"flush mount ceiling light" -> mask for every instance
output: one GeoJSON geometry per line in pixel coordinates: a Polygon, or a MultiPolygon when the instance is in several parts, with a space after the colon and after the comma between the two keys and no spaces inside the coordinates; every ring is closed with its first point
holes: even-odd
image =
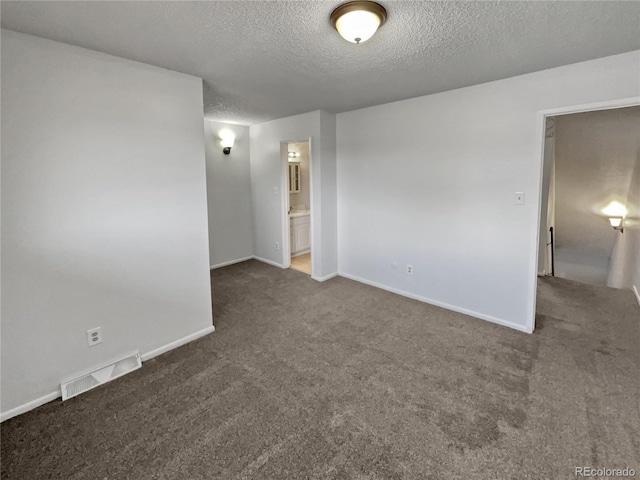
{"type": "Polygon", "coordinates": [[[364,42],[373,36],[379,27],[385,23],[387,15],[385,8],[379,4],[371,1],[352,1],[339,6],[331,14],[330,19],[333,26],[344,39],[350,42],[358,44],[364,42]]]}

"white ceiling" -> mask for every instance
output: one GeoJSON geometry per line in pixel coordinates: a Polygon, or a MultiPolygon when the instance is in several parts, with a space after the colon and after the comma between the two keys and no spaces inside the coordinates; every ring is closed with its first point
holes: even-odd
{"type": "Polygon", "coordinates": [[[405,2],[380,0],[388,12],[388,21],[372,39],[358,46],[342,40],[329,24],[329,14],[341,1],[225,1],[185,2],[87,1],[57,2],[1,1],[1,27],[79,46],[202,77],[205,83],[205,117],[217,121],[248,124],[319,109],[336,113],[407,98],[444,91],[595,58],[640,49],[640,3],[607,1],[504,2],[405,2]]]}
{"type": "Polygon", "coordinates": [[[556,221],[556,244],[558,248],[589,256],[610,257],[616,240],[620,234],[612,229],[606,216],[601,211],[610,201],[615,200],[630,207],[629,217],[637,218],[639,212],[632,209],[639,206],[629,205],[628,198],[635,169],[640,169],[640,107],[625,108],[566,115],[556,117],[555,142],[556,201],[555,205],[556,221]]]}

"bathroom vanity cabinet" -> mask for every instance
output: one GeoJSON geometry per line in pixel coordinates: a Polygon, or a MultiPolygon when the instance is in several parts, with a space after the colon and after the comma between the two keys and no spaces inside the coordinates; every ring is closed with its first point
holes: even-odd
{"type": "Polygon", "coordinates": [[[292,255],[303,252],[310,249],[310,214],[292,217],[290,220],[290,246],[292,255]]]}

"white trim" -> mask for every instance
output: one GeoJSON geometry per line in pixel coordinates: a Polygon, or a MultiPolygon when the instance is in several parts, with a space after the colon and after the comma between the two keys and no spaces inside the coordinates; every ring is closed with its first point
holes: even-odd
{"type": "Polygon", "coordinates": [[[177,340],[163,346],[141,355],[142,362],[145,362],[157,356],[184,345],[192,341],[211,333],[215,331],[215,327],[212,325],[201,330],[177,340]]]}
{"type": "Polygon", "coordinates": [[[544,161],[544,147],[546,139],[545,134],[546,117],[553,116],[629,107],[640,105],[640,97],[628,97],[630,98],[619,99],[576,105],[541,110],[537,112],[536,127],[538,138],[538,146],[539,172],[537,190],[538,188],[538,209],[534,231],[536,236],[532,244],[532,249],[535,249],[530,256],[530,271],[535,273],[532,277],[529,288],[532,293],[527,306],[528,315],[528,323],[527,327],[532,333],[535,328],[535,324],[537,293],[537,282],[538,260],[540,236],[540,225],[542,201],[542,193],[544,161]]]}
{"type": "MultiPolygon", "coordinates": [[[[308,140],[308,155],[309,159],[308,163],[309,179],[309,187],[310,231],[309,235],[310,237],[309,250],[311,253],[311,277],[313,277],[314,271],[314,264],[317,259],[321,259],[321,245],[314,245],[314,233],[315,229],[314,224],[314,219],[319,218],[318,212],[321,212],[321,204],[320,191],[316,192],[313,186],[315,177],[314,172],[314,166],[316,165],[316,161],[313,157],[313,138],[311,135],[308,140]]],[[[321,177],[318,170],[318,178],[321,183],[321,177]]],[[[320,117],[318,120],[318,127],[320,124],[320,117]]],[[[318,233],[321,233],[320,228],[318,233]]]]}
{"type": "Polygon", "coordinates": [[[211,270],[231,265],[243,262],[249,260],[253,259],[254,257],[253,255],[225,262],[210,266],[210,270],[211,270]]]}
{"type": "Polygon", "coordinates": [[[302,251],[301,251],[291,255],[291,258],[294,258],[299,256],[304,255],[311,252],[311,249],[307,249],[302,251]]]}
{"type": "MultiPolygon", "coordinates": [[[[289,213],[290,203],[290,197],[288,181],[289,169],[288,154],[289,142],[280,142],[281,164],[281,204],[282,226],[282,231],[281,252],[283,261],[282,265],[270,264],[284,268],[289,268],[291,263],[290,227],[291,221],[289,213]]],[[[270,262],[265,260],[266,264],[270,262]]]]}
{"type": "Polygon", "coordinates": [[[323,282],[335,277],[339,275],[337,272],[321,277],[319,277],[311,275],[311,278],[314,280],[319,282],[323,282]]]}
{"type": "Polygon", "coordinates": [[[278,264],[278,263],[261,257],[255,256],[254,255],[254,259],[267,264],[283,269],[288,268],[288,267],[281,265],[283,264],[278,264]]]}
{"type": "Polygon", "coordinates": [[[640,294],[637,287],[634,284],[632,287],[632,290],[635,295],[639,305],[640,305],[640,294]]]}
{"type": "Polygon", "coordinates": [[[525,326],[515,324],[508,321],[455,306],[442,302],[387,286],[352,275],[342,272],[338,272],[339,276],[365,284],[378,288],[406,297],[456,312],[484,320],[520,331],[527,333],[533,333],[525,326]]]}
{"type": "Polygon", "coordinates": [[[568,106],[542,110],[538,112],[541,113],[545,116],[553,116],[569,114],[604,110],[622,108],[631,107],[640,105],[640,97],[630,97],[622,99],[618,99],[577,105],[568,106]]]}
{"type": "Polygon", "coordinates": [[[18,415],[25,413],[38,407],[55,400],[61,397],[61,390],[57,390],[41,397],[9,410],[0,414],[0,422],[3,422],[18,415]]]}

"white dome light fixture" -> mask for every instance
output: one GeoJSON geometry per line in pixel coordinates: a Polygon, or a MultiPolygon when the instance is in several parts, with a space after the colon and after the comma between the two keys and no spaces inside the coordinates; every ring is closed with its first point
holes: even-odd
{"type": "Polygon", "coordinates": [[[385,8],[381,5],[372,1],[351,1],[337,7],[331,14],[330,19],[333,26],[344,39],[350,42],[358,44],[364,42],[373,36],[379,27],[385,23],[387,15],[385,8]]]}

